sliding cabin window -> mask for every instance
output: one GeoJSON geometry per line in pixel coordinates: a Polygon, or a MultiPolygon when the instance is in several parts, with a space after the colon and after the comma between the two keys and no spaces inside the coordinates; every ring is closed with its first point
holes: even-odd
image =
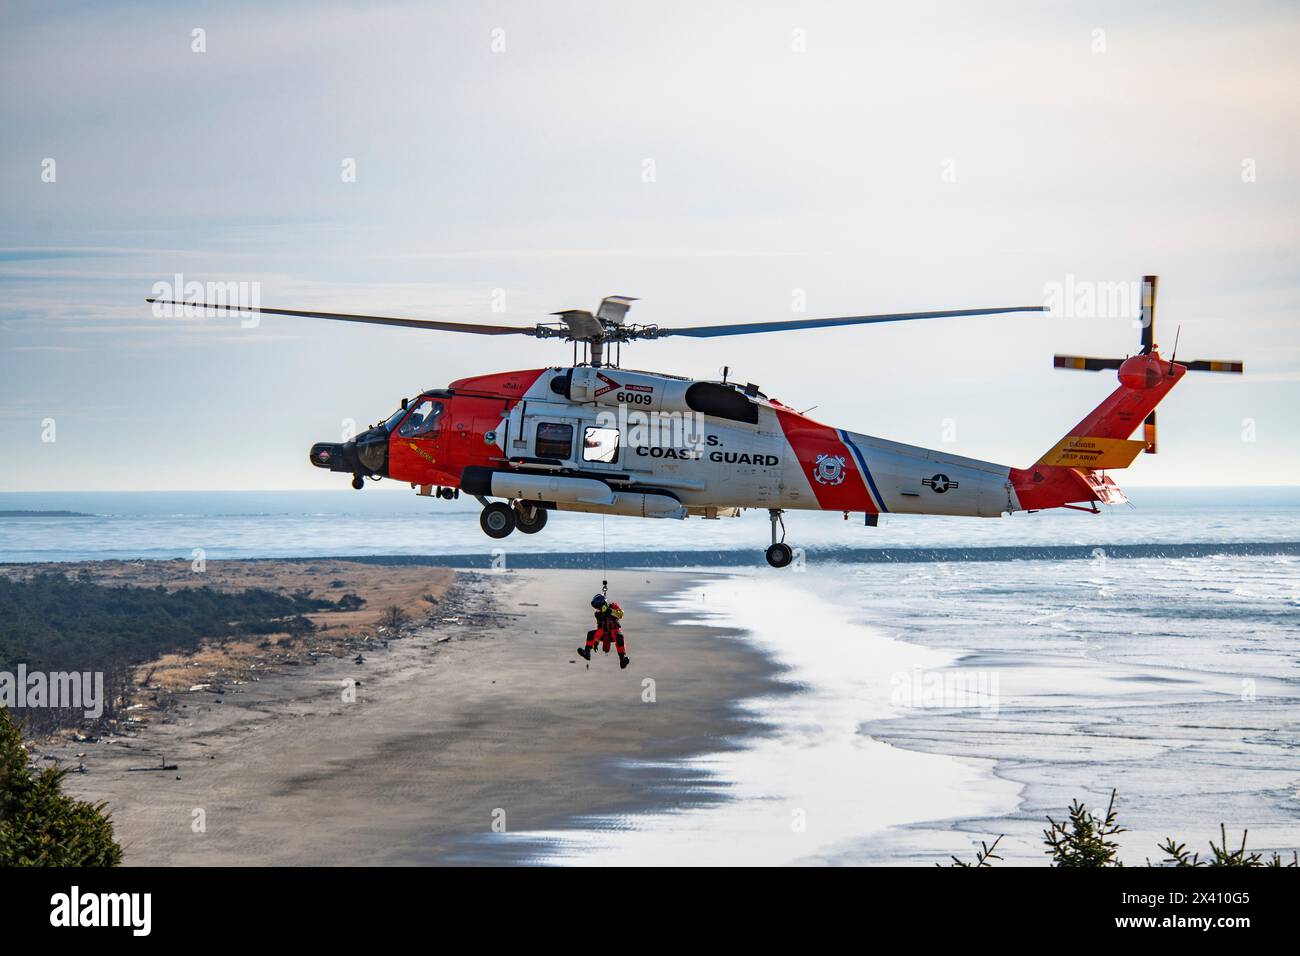
{"type": "Polygon", "coordinates": [[[583,446],[583,460],[589,462],[610,463],[617,463],[619,451],[619,430],[615,428],[599,427],[585,427],[583,446]]]}
{"type": "Polygon", "coordinates": [[[572,424],[539,422],[537,426],[535,448],[536,457],[565,460],[571,459],[573,440],[573,428],[572,424]]]}

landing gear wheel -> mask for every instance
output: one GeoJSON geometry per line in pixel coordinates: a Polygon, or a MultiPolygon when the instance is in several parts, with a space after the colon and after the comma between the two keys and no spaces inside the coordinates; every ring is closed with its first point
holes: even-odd
{"type": "Polygon", "coordinates": [[[516,522],[514,509],[510,505],[499,502],[495,502],[487,505],[483,510],[480,516],[480,524],[482,529],[488,536],[498,539],[505,538],[515,530],[516,522]]]}
{"type": "Polygon", "coordinates": [[[546,509],[539,507],[525,505],[515,509],[515,526],[521,532],[527,534],[535,534],[544,528],[548,519],[548,514],[546,509]]]}
{"type": "Polygon", "coordinates": [[[359,491],[364,488],[364,478],[360,475],[354,475],[351,484],[352,488],[359,491]]]}
{"type": "Polygon", "coordinates": [[[771,526],[771,544],[765,553],[766,560],[773,568],[782,568],[788,566],[793,560],[792,548],[784,543],[785,532],[782,509],[768,509],[771,526]],[[778,540],[778,527],[780,531],[780,537],[778,540]]]}
{"type": "Polygon", "coordinates": [[[793,561],[793,553],[791,547],[782,542],[772,544],[766,551],[765,556],[767,561],[773,568],[782,568],[787,566],[793,561]]]}

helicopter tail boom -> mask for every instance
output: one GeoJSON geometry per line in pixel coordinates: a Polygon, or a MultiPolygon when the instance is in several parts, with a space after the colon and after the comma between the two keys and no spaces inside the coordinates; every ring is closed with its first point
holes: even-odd
{"type": "Polygon", "coordinates": [[[1010,476],[1022,507],[1029,510],[1066,506],[1077,502],[1118,504],[1129,500],[1104,471],[1128,467],[1141,452],[1154,450],[1154,434],[1145,430],[1143,440],[1130,440],[1130,436],[1152,416],[1156,407],[1186,373],[1186,366],[1163,359],[1155,351],[1126,358],[1118,367],[1119,387],[1028,469],[1012,469],[1010,476]]]}

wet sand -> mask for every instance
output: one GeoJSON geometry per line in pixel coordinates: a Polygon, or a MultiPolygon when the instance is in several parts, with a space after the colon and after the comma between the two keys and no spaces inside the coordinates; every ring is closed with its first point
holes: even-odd
{"type": "Polygon", "coordinates": [[[128,865],[324,865],[513,862],[530,860],[533,848],[496,832],[563,829],[594,815],[665,809],[726,799],[707,784],[663,765],[680,757],[727,748],[726,738],[757,730],[743,719],[737,701],[774,690],[772,664],[738,640],[720,640],[724,632],[652,611],[645,605],[703,578],[702,574],[620,572],[610,575],[611,597],[624,604],[632,665],[621,672],[615,655],[597,655],[589,667],[574,652],[590,625],[589,597],[596,588],[591,571],[462,572],[447,599],[462,609],[460,619],[422,628],[367,655],[365,664],[328,657],[309,667],[283,668],[221,695],[190,693],[176,722],[154,724],[127,739],[46,749],[70,759],[83,750],[88,773],[69,775],[66,787],[82,798],[108,801],[128,865]],[[157,766],[164,758],[176,771],[132,772],[130,768],[157,766]],[[353,702],[344,699],[352,679],[361,680],[353,702]]]}

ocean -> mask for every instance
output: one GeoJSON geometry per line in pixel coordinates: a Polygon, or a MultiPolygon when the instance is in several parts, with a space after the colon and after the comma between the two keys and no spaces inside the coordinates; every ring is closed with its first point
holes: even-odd
{"type": "MultiPolygon", "coordinates": [[[[648,520],[559,513],[535,537],[517,533],[501,541],[487,538],[478,527],[478,505],[466,499],[448,502],[385,489],[359,491],[261,492],[0,493],[0,512],[70,511],[81,515],[0,517],[0,562],[189,558],[200,548],[207,559],[321,556],[452,556],[467,564],[487,562],[493,555],[542,567],[581,555],[617,554],[622,564],[650,561],[659,566],[732,563],[759,564],[770,536],[766,512],[753,510],[731,519],[648,520]]],[[[787,539],[810,563],[829,558],[871,560],[875,551],[899,551],[898,559],[980,558],[980,549],[1000,549],[987,557],[1003,560],[1053,553],[1041,549],[1066,548],[1062,556],[1092,557],[1092,548],[1114,546],[1131,549],[1211,544],[1268,545],[1275,551],[1300,541],[1300,488],[1156,489],[1132,490],[1133,504],[1104,509],[1099,515],[1062,510],[989,519],[884,515],[878,528],[865,528],[860,515],[846,521],[837,513],[787,512],[787,539]]]]}

